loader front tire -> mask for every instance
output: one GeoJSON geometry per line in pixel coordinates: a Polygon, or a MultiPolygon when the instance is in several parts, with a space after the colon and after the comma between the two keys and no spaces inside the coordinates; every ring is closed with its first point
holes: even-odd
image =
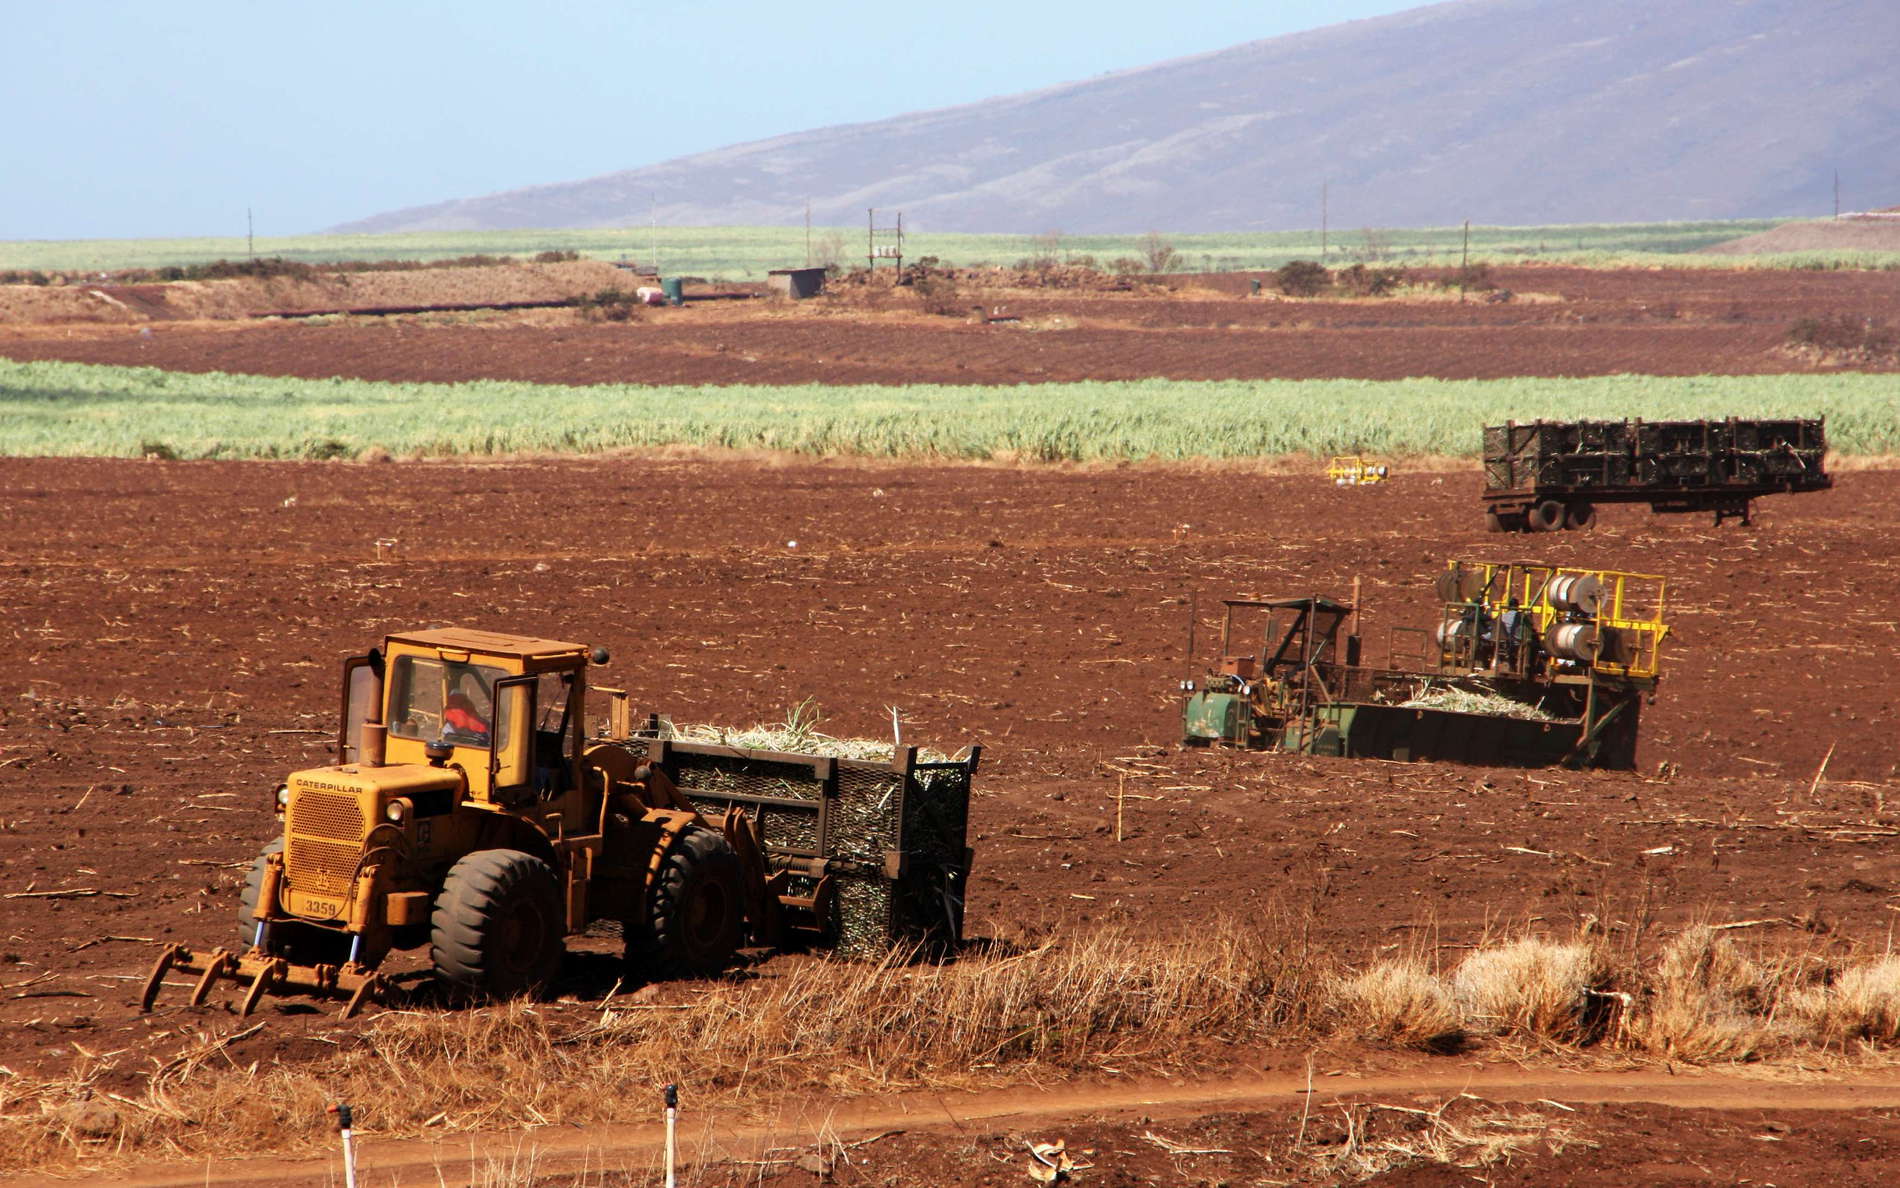
{"type": "Polygon", "coordinates": [[[558,881],[552,868],[541,859],[521,851],[500,849],[471,852],[453,865],[437,898],[431,926],[431,954],[436,976],[455,994],[496,1000],[544,994],[558,973],[563,953],[564,922],[558,881]]]}
{"type": "Polygon", "coordinates": [[[742,939],[744,895],[740,860],[724,836],[705,828],[690,828],[683,832],[663,861],[648,898],[646,920],[628,930],[627,958],[631,974],[644,980],[714,975],[730,963],[742,939]]]}
{"type": "Polygon", "coordinates": [[[266,844],[254,861],[247,876],[240,898],[236,918],[239,943],[245,950],[255,942],[258,922],[253,915],[261,894],[264,873],[270,857],[283,852],[286,840],[281,836],[266,844]]]}

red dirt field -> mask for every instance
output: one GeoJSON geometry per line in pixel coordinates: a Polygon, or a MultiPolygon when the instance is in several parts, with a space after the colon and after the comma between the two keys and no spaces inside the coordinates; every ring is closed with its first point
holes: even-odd
{"type": "MultiPolygon", "coordinates": [[[[1496,304],[1434,290],[1418,296],[1353,300],[1297,300],[1246,296],[1247,274],[1183,278],[1125,293],[989,288],[965,281],[953,308],[1001,311],[1022,321],[994,324],[925,314],[909,290],[850,289],[806,303],[730,302],[638,311],[638,320],[622,324],[589,322],[573,311],[331,319],[320,323],[230,320],[97,322],[48,320],[44,312],[0,318],[0,357],[160,366],[178,370],[449,382],[480,377],[562,383],[1008,383],[1162,376],[1181,379],[1571,376],[1629,373],[1680,375],[1824,371],[1828,366],[1780,350],[1796,319],[1841,313],[1872,316],[1900,307],[1900,272],[1624,271],[1520,267],[1493,270],[1514,300],[1496,304]]],[[[410,301],[427,296],[427,274],[405,274],[410,301]]],[[[469,300],[470,290],[445,274],[442,299],[469,300]]],[[[287,298],[274,290],[256,295],[261,309],[287,298]]]]}
{"type": "MultiPolygon", "coordinates": [[[[1320,476],[1145,467],[1068,469],[626,457],[565,461],[385,464],[0,460],[0,1016],[0,1070],[52,1073],[91,1053],[169,1054],[205,1030],[234,1030],[225,1007],[188,1008],[174,989],[150,1018],[135,1014],[136,986],[162,943],[225,944],[242,871],[275,828],[268,795],[289,769],[328,761],[340,661],[395,629],[456,622],[606,644],[615,658],[600,678],[682,721],[756,723],[814,696],[832,733],[883,736],[899,706],[908,742],[986,747],[973,814],[972,936],[1034,937],[1106,924],[1163,936],[1233,917],[1298,919],[1320,950],[1349,963],[1441,944],[1451,953],[1511,929],[1600,928],[1620,949],[1648,952],[1689,922],[1728,924],[1752,944],[1828,955],[1885,948],[1900,904],[1896,757],[1900,471],[1846,471],[1831,492],[1761,501],[1753,529],[1606,507],[1593,530],[1522,541],[1483,532],[1473,473],[1399,473],[1385,488],[1335,489],[1320,476]],[[1581,774],[1182,751],[1176,735],[1190,601],[1201,608],[1203,654],[1220,596],[1364,592],[1370,660],[1382,658],[1389,629],[1431,621],[1429,578],[1448,558],[1509,558],[1661,573],[1672,583],[1664,682],[1644,717],[1638,772],[1581,774]],[[1126,789],[1126,840],[1113,837],[1117,790],[1126,789]]],[[[1173,278],[1177,292],[968,291],[1005,325],[923,314],[910,294],[854,292],[808,304],[706,303],[604,325],[561,312],[322,320],[10,320],[0,299],[0,355],[276,374],[426,380],[492,377],[554,382],[1025,382],[1061,379],[1710,374],[1824,370],[1779,349],[1796,318],[1900,308],[1900,273],[1525,270],[1496,270],[1516,300],[1285,301],[1245,296],[1246,276],[1173,278]]],[[[1631,1093],[1606,1089],[1599,1068],[1510,1089],[1483,1056],[1421,1058],[1336,1045],[1319,1053],[1314,1108],[1293,1104],[1305,1051],[1231,1052],[1240,1088],[1080,1086],[1034,1106],[998,1092],[927,1119],[892,1121],[861,1100],[837,1124],[851,1158],[829,1165],[837,1184],[1026,1183],[1024,1140],[1066,1137],[1095,1184],[1338,1182],[1349,1119],[1371,1143],[1423,1141],[1421,1114],[1336,1107],[1332,1098],[1433,1110],[1469,1087],[1445,1115],[1475,1134],[1514,1116],[1536,1139],[1499,1166],[1411,1165],[1378,1174],[1376,1183],[1884,1183],[1900,1156],[1900,1082],[1877,1068],[1851,1093],[1831,1070],[1866,1062],[1826,1052],[1763,1083],[1662,1072],[1631,1093]]],[[[318,1063],[353,1031],[296,1003],[272,1003],[229,1059],[318,1063]]],[[[815,1183],[748,1120],[688,1183],[815,1183]]],[[[652,1135],[619,1138],[620,1179],[549,1164],[553,1182],[652,1183],[652,1135]]],[[[337,1182],[335,1171],[224,1163],[215,1182],[337,1182]]],[[[495,1182],[461,1147],[441,1164],[407,1166],[402,1179],[495,1182]]],[[[466,300],[468,279],[403,279],[405,300],[466,300]]],[[[596,1010],[598,969],[570,970],[567,1012],[596,1010]]],[[[203,1163],[140,1182],[204,1182],[203,1163]]]]}
{"type": "MultiPolygon", "coordinates": [[[[1528,551],[1479,528],[1470,474],[1400,474],[1384,489],[1336,489],[1317,474],[1266,476],[1144,468],[1077,470],[622,459],[502,464],[197,463],[9,460],[0,463],[0,595],[7,605],[0,698],[0,894],[0,1064],[60,1068],[76,1051],[155,1045],[226,1016],[171,1000],[149,1019],[134,1014],[135,985],[161,942],[224,943],[241,868],[274,831],[268,793],[289,769],[327,759],[340,660],[391,629],[447,621],[603,643],[616,655],[603,678],[681,720],[752,723],[814,695],[833,733],[881,735],[898,705],[909,741],[986,746],[976,805],[970,932],[979,936],[1112,922],[1163,933],[1279,905],[1310,913],[1317,944],[1354,961],[1428,939],[1456,947],[1524,923],[1565,931],[1586,920],[1644,946],[1694,920],[1741,924],[1766,943],[1830,951],[1885,944],[1900,897],[1893,754],[1896,557],[1885,528],[1900,517],[1900,473],[1849,471],[1830,492],[1765,500],[1752,530],[1608,508],[1594,530],[1536,541],[1537,559],[1664,573],[1673,583],[1665,681],[1644,719],[1640,772],[1584,774],[1183,752],[1175,744],[1188,598],[1345,591],[1362,575],[1373,660],[1389,627],[1430,619],[1428,579],[1446,559],[1528,551]],[[1115,793],[1128,778],[1128,840],[1112,840],[1115,793]]],[[[232,1059],[313,1058],[293,1037],[330,1024],[274,1005],[266,1031],[232,1046],[232,1059]]]]}

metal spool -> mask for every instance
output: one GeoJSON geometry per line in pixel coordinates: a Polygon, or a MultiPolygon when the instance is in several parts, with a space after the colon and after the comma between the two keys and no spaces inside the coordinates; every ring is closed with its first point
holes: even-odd
{"type": "Polygon", "coordinates": [[[1441,602],[1454,603],[1476,601],[1483,592],[1485,584],[1484,574],[1481,570],[1460,568],[1447,568],[1440,572],[1433,582],[1435,590],[1441,602]]]}
{"type": "Polygon", "coordinates": [[[1593,616],[1597,614],[1602,601],[1603,583],[1593,574],[1561,574],[1551,581],[1548,590],[1548,599],[1552,606],[1561,611],[1593,616]]]}
{"type": "Polygon", "coordinates": [[[1544,637],[1544,644],[1547,651],[1560,658],[1588,663],[1593,659],[1597,636],[1597,628],[1590,623],[1555,624],[1547,630],[1544,637]]]}
{"type": "Polygon", "coordinates": [[[1440,649],[1446,651],[1458,651],[1469,643],[1472,635],[1472,624],[1468,620],[1460,618],[1442,620],[1434,629],[1434,641],[1440,649]]]}

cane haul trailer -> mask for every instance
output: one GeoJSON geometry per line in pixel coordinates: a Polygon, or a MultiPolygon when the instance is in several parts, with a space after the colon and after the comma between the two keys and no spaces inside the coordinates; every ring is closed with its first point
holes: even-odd
{"type": "Polygon", "coordinates": [[[1509,423],[1484,428],[1485,510],[1491,531],[1552,531],[1589,526],[1600,503],[1646,503],[1657,513],[1713,512],[1717,525],[1730,517],[1749,523],[1752,500],[1763,495],[1828,489],[1833,481],[1825,472],[1825,419],[1729,419],[1691,421],[1596,421],[1509,423]]]}
{"type": "Polygon", "coordinates": [[[336,764],[292,773],[274,795],[282,833],[258,854],[240,899],[233,945],[205,952],[174,945],[159,956],[141,1002],[149,1011],[170,973],[196,974],[195,1004],[221,980],[243,984],[245,1014],[266,994],[292,991],[346,998],[346,1016],[371,998],[395,1000],[403,990],[378,968],[392,950],[427,949],[434,978],[452,997],[493,999],[544,992],[558,973],[566,938],[604,921],[621,929],[633,979],[716,973],[742,944],[780,945],[798,939],[862,956],[901,946],[944,950],[960,940],[964,888],[972,856],[965,843],[970,782],[981,756],[923,762],[916,748],[898,749],[888,763],[679,740],[656,717],[635,728],[625,692],[608,689],[608,725],[592,737],[585,732],[589,665],[606,663],[606,652],[574,643],[450,627],[389,635],[379,649],[344,661],[336,764]]]}
{"type": "Polygon", "coordinates": [[[1563,765],[1623,769],[1634,767],[1641,703],[1652,696],[1660,676],[1665,581],[1654,576],[1518,562],[1455,561],[1433,583],[1439,611],[1431,627],[1393,627],[1384,665],[1363,664],[1357,606],[1322,596],[1226,600],[1218,662],[1202,677],[1183,681],[1182,733],[1185,744],[1403,761],[1437,760],[1511,766],[1563,765]]]}

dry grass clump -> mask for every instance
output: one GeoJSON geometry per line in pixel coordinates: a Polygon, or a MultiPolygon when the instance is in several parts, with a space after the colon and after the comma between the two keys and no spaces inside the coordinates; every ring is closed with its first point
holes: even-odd
{"type": "Polygon", "coordinates": [[[309,1145],[324,1139],[323,1104],[340,1098],[358,1104],[360,1125],[385,1137],[558,1121],[580,1124],[614,1119],[623,1102],[670,1081],[688,1081],[707,1104],[816,1091],[841,1096],[933,1086],[976,1086],[1036,1069],[1054,1077],[1112,1065],[1127,1072],[1180,1068],[1210,1046],[1258,1041],[1298,1024],[1320,991],[1299,946],[1260,929],[1222,926],[1167,942],[1110,930],[1005,955],[973,955],[944,966],[911,965],[901,953],[877,963],[785,962],[751,980],[714,983],[683,1005],[610,1002],[579,1020],[571,1009],[520,1002],[467,1011],[388,1013],[358,1027],[323,1061],[245,1066],[226,1058],[224,1039],[207,1035],[193,1051],[141,1076],[142,1088],[112,1093],[138,1071],[90,1062],[58,1081],[0,1076],[0,1170],[121,1154],[233,1153],[309,1145]],[[81,1118],[76,1101],[98,1106],[81,1118]]]}
{"type": "Polygon", "coordinates": [[[1541,937],[1526,937],[1474,951],[1454,971],[1450,994],[1472,1030],[1570,1044],[1593,1038],[1589,994],[1607,982],[1607,971],[1600,948],[1586,941],[1561,942],[1541,937]]]}
{"type": "Polygon", "coordinates": [[[1900,1040],[1900,957],[1889,954],[1863,965],[1853,966],[1839,973],[1831,986],[1802,987],[1789,995],[1789,1012],[1813,1037],[1823,1043],[1842,1044],[1856,1041],[1873,1044],[1890,1044],[1900,1040]]]}
{"type": "Polygon", "coordinates": [[[1622,1021],[1623,1042],[1637,1049],[1670,1058],[1697,1061],[1756,1059],[1773,1046],[1777,1037],[1771,1018],[1785,970],[1752,960],[1728,936],[1703,924],[1689,928],[1664,946],[1648,986],[1649,998],[1640,1011],[1627,1011],[1622,1021]]]}
{"type": "Polygon", "coordinates": [[[1346,980],[1337,987],[1335,1000],[1346,1026],[1358,1037],[1413,1047],[1443,1048],[1453,1046],[1462,1035],[1462,1018],[1448,989],[1420,957],[1412,956],[1378,963],[1346,980]]]}
{"type": "MultiPolygon", "coordinates": [[[[615,1119],[624,1102],[671,1080],[690,1083],[695,1100],[712,1106],[815,1094],[833,1097],[1074,1077],[1100,1071],[1190,1073],[1224,1067],[1233,1046],[1333,1034],[1439,1050],[1487,1034],[1510,1046],[1581,1045],[1605,1038],[1631,1052],[1691,1061],[1742,1060],[1807,1046],[1900,1044],[1900,956],[1825,961],[1812,953],[1748,954],[1718,928],[1693,927],[1667,944],[1650,965],[1620,968],[1614,984],[1599,940],[1520,937],[1476,949],[1447,976],[1433,974],[1427,953],[1402,956],[1352,974],[1310,957],[1293,927],[1226,924],[1163,940],[1108,928],[1030,947],[999,945],[944,965],[912,964],[902,952],[869,964],[785,958],[729,980],[677,987],[661,1002],[612,997],[600,1005],[512,1003],[477,1010],[388,1012],[325,1036],[337,1046],[320,1060],[246,1063],[239,1044],[262,1024],[204,1031],[170,1058],[85,1055],[62,1077],[0,1073],[0,1171],[139,1157],[307,1148],[329,1140],[322,1106],[340,1098],[358,1105],[360,1126],[380,1137],[615,1119]]],[[[1330,1160],[1337,1175],[1362,1176],[1415,1161],[1481,1168],[1530,1143],[1563,1140],[1539,1120],[1469,1116],[1382,1106],[1349,1117],[1330,1160]]]]}

